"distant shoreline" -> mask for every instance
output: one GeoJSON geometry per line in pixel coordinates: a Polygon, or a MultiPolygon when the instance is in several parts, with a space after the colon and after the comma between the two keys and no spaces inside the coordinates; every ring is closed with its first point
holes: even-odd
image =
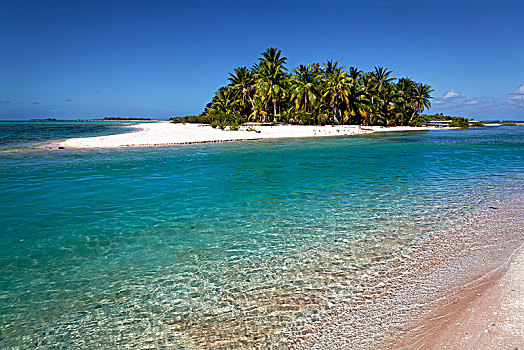
{"type": "Polygon", "coordinates": [[[347,125],[323,126],[301,125],[259,125],[243,126],[239,131],[223,130],[204,124],[175,124],[167,122],[152,122],[154,123],[136,124],[128,126],[136,131],[134,132],[105,136],[78,138],[73,138],[63,141],[45,145],[47,147],[54,149],[79,149],[102,148],[139,147],[151,147],[188,144],[226,142],[268,139],[318,137],[327,137],[359,135],[381,132],[400,131],[419,131],[434,130],[438,128],[429,126],[421,127],[398,126],[394,127],[347,125]]]}

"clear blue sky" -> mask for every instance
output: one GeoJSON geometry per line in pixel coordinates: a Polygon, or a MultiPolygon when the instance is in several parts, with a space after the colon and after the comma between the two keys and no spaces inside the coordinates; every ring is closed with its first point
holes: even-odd
{"type": "Polygon", "coordinates": [[[488,119],[507,119],[524,120],[524,1],[376,0],[340,1],[155,1],[78,1],[0,0],[0,119],[26,119],[40,117],[70,118],[114,116],[147,116],[157,118],[200,113],[218,88],[227,83],[227,74],[238,66],[251,65],[268,46],[281,48],[291,69],[299,64],[334,59],[347,66],[356,66],[368,72],[376,65],[387,66],[396,77],[408,76],[431,86],[435,89],[432,112],[488,119]]]}

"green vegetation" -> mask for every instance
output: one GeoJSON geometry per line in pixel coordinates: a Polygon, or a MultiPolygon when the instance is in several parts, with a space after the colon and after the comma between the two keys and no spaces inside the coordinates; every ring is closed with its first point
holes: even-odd
{"type": "Polygon", "coordinates": [[[519,124],[512,122],[505,122],[500,125],[504,126],[516,126],[519,124]]]}
{"type": "Polygon", "coordinates": [[[430,115],[422,114],[419,116],[419,119],[426,123],[430,121],[442,121],[451,120],[452,118],[451,116],[447,116],[442,113],[438,113],[440,114],[434,114],[430,115]]]}
{"type": "Polygon", "coordinates": [[[203,116],[186,116],[184,117],[173,117],[169,119],[172,123],[180,123],[184,124],[189,123],[209,123],[209,119],[203,116]]]}
{"type": "Polygon", "coordinates": [[[481,121],[479,121],[474,123],[470,126],[475,127],[484,127],[485,125],[485,123],[481,121]]]}
{"type": "MultiPolygon", "coordinates": [[[[423,121],[419,115],[425,108],[429,108],[432,90],[430,86],[416,82],[407,77],[398,79],[390,76],[392,72],[382,67],[375,67],[374,71],[365,73],[354,67],[345,70],[345,66],[339,66],[337,61],[327,61],[322,66],[317,63],[300,65],[290,73],[286,67],[286,59],[277,48],[268,48],[251,68],[239,67],[229,74],[229,84],[219,89],[202,114],[198,118],[214,127],[237,129],[241,125],[246,122],[272,123],[277,122],[320,125],[333,124],[351,124],[392,126],[397,125],[421,125],[423,121]]],[[[184,118],[174,118],[172,122],[184,122],[184,118]]],[[[191,122],[189,117],[186,121],[191,122]]]]}
{"type": "Polygon", "coordinates": [[[464,129],[469,127],[469,119],[462,117],[452,117],[452,121],[449,126],[452,127],[457,127],[462,128],[464,129]]]}

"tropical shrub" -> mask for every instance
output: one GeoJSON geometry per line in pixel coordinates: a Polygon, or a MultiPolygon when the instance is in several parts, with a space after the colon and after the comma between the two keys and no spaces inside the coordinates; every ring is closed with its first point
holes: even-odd
{"type": "Polygon", "coordinates": [[[169,119],[172,123],[184,123],[182,124],[189,123],[210,124],[211,120],[209,116],[205,115],[201,115],[197,116],[191,116],[177,117],[173,117],[169,119]]]}
{"type": "Polygon", "coordinates": [[[449,126],[452,127],[457,127],[462,128],[464,129],[469,127],[469,121],[467,118],[461,117],[452,117],[452,121],[449,126]]]}

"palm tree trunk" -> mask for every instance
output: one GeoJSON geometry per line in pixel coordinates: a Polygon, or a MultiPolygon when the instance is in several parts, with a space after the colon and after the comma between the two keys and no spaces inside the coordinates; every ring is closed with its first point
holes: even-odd
{"type": "Polygon", "coordinates": [[[416,114],[418,109],[416,106],[415,108],[412,115],[409,120],[408,123],[408,125],[410,125],[412,120],[416,114]]]}
{"type": "Polygon", "coordinates": [[[307,113],[307,89],[304,95],[304,109],[307,113]]]}

